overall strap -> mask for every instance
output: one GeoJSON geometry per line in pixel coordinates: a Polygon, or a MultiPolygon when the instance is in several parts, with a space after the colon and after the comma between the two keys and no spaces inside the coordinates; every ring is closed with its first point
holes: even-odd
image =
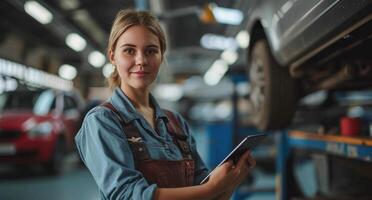
{"type": "Polygon", "coordinates": [[[163,110],[167,116],[169,121],[166,124],[167,129],[169,133],[173,136],[173,139],[175,143],[180,149],[184,158],[190,159],[192,158],[191,153],[191,149],[189,144],[187,141],[187,136],[184,132],[179,121],[176,117],[174,113],[168,110],[163,109],[163,110]]]}
{"type": "Polygon", "coordinates": [[[126,137],[134,156],[136,164],[137,163],[141,161],[148,160],[150,159],[150,155],[146,146],[142,140],[142,138],[137,128],[131,123],[126,123],[117,110],[110,102],[104,102],[101,106],[105,107],[111,110],[116,116],[118,118],[123,129],[126,137]]]}

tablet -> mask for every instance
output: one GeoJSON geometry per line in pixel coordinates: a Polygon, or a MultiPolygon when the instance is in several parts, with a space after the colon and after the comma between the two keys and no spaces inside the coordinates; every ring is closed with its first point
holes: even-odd
{"type": "MultiPolygon", "coordinates": [[[[267,135],[268,134],[256,134],[254,135],[250,135],[245,137],[229,154],[218,164],[216,168],[223,164],[224,163],[229,160],[231,160],[236,164],[241,156],[248,150],[251,150],[261,142],[267,135]]],[[[206,182],[209,178],[211,174],[214,170],[208,174],[208,176],[203,179],[200,184],[202,184],[206,182]]]]}

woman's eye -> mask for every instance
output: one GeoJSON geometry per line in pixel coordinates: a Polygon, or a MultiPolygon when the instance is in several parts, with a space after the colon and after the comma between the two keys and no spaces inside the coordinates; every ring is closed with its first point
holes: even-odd
{"type": "Polygon", "coordinates": [[[158,50],[156,49],[148,49],[147,52],[148,56],[149,55],[157,54],[158,52],[158,50]]]}
{"type": "Polygon", "coordinates": [[[130,48],[126,49],[124,49],[124,52],[130,55],[133,55],[135,52],[135,50],[130,48]]]}

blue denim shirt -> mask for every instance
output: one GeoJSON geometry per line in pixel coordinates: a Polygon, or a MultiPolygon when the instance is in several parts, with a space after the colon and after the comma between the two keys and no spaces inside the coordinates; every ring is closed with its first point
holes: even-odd
{"type": "MultiPolygon", "coordinates": [[[[85,164],[93,176],[99,188],[102,199],[144,199],[148,200],[151,199],[157,186],[156,184],[149,184],[140,172],[135,169],[134,159],[131,150],[119,121],[112,111],[102,106],[98,106],[87,113],[81,128],[75,138],[79,154],[85,164]]],[[[127,124],[129,122],[138,128],[140,134],[148,149],[152,159],[180,160],[183,159],[182,155],[178,147],[173,141],[171,136],[167,131],[165,121],[167,117],[154,98],[150,95],[151,102],[155,109],[157,132],[153,129],[140,113],[138,113],[133,105],[120,88],[116,88],[113,93],[109,101],[119,112],[127,124]]],[[[194,184],[198,184],[203,178],[207,176],[208,171],[196,150],[196,145],[189,126],[183,118],[177,114],[183,128],[188,137],[188,141],[191,148],[193,158],[195,162],[195,171],[194,184]]]]}

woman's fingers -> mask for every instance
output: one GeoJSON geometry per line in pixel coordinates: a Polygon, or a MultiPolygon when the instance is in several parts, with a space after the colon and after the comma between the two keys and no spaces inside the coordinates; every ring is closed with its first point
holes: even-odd
{"type": "Polygon", "coordinates": [[[247,162],[249,166],[250,169],[254,168],[256,165],[256,161],[252,156],[250,153],[249,156],[247,158],[247,162]]]}
{"type": "Polygon", "coordinates": [[[209,185],[213,185],[211,186],[218,189],[215,190],[220,191],[224,191],[231,186],[235,187],[236,183],[236,176],[234,175],[235,171],[235,167],[232,161],[227,161],[217,168],[215,169],[210,178],[208,182],[209,185]]]}
{"type": "Polygon", "coordinates": [[[215,172],[211,175],[210,181],[211,181],[218,185],[222,184],[225,187],[231,187],[233,188],[240,184],[246,177],[249,173],[251,168],[252,168],[256,165],[256,161],[254,159],[251,155],[249,151],[246,151],[241,157],[238,162],[234,165],[233,161],[231,160],[228,161],[222,164],[220,167],[216,168],[215,172]]]}
{"type": "Polygon", "coordinates": [[[230,170],[234,168],[235,167],[233,161],[232,160],[228,160],[228,161],[221,165],[223,166],[228,170],[230,170]]]}
{"type": "Polygon", "coordinates": [[[240,158],[237,164],[236,163],[236,167],[241,169],[242,167],[243,169],[246,164],[247,166],[247,160],[250,155],[250,152],[248,151],[246,151],[240,158]]]}
{"type": "Polygon", "coordinates": [[[255,167],[256,163],[255,159],[252,156],[250,151],[248,151],[244,153],[239,160],[236,166],[235,172],[238,176],[242,176],[245,177],[249,173],[251,169],[255,167]]]}
{"type": "Polygon", "coordinates": [[[230,173],[231,170],[232,172],[232,168],[233,170],[235,166],[234,165],[232,161],[227,161],[217,168],[216,168],[212,174],[212,175],[214,174],[218,174],[218,176],[225,176],[230,173]]]}

